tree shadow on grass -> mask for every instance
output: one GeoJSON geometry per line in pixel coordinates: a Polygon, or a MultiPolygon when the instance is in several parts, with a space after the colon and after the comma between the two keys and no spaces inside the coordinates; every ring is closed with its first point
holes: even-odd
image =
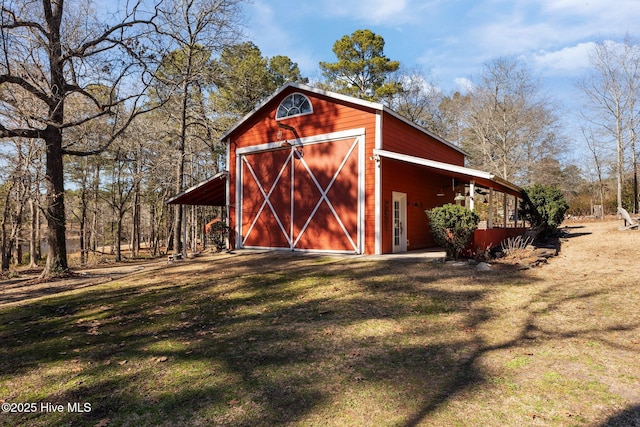
{"type": "MultiPolygon", "coordinates": [[[[0,338],[2,342],[0,373],[4,382],[13,381],[14,387],[4,399],[13,402],[31,400],[59,403],[90,402],[93,410],[86,414],[58,414],[0,414],[0,421],[36,425],[49,425],[52,420],[67,425],[93,425],[108,418],[110,425],[274,425],[301,422],[322,425],[324,417],[355,410],[350,406],[355,402],[357,410],[388,405],[387,410],[370,410],[368,421],[415,426],[455,394],[484,383],[484,374],[477,362],[482,355],[497,348],[517,345],[531,330],[536,311],[517,337],[499,345],[488,345],[472,331],[497,314],[479,304],[490,290],[476,285],[496,280],[490,276],[475,277],[469,270],[383,261],[354,262],[350,259],[317,258],[312,261],[292,256],[267,254],[253,257],[234,257],[202,264],[190,274],[172,266],[151,276],[147,282],[113,283],[10,308],[1,311],[0,338]],[[451,290],[437,284],[462,278],[468,278],[470,287],[458,286],[451,290]]],[[[357,424],[364,420],[356,413],[346,423],[357,424]]]]}
{"type": "Polygon", "coordinates": [[[635,405],[628,408],[611,417],[601,424],[599,427],[640,427],[640,405],[635,405]]]}

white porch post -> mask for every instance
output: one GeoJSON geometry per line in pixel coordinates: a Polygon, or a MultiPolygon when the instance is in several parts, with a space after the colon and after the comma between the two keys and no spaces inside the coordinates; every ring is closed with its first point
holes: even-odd
{"type": "MultiPolygon", "coordinates": [[[[374,202],[375,206],[374,219],[374,254],[382,254],[382,241],[383,215],[382,211],[383,207],[382,190],[382,181],[381,160],[379,155],[375,154],[370,158],[374,161],[374,202]]],[[[375,133],[374,140],[375,142],[375,149],[382,149],[382,117],[381,112],[376,112],[375,133]]],[[[363,244],[363,253],[365,248],[363,244]]]]}
{"type": "Polygon", "coordinates": [[[236,213],[235,218],[236,222],[235,227],[235,248],[243,248],[241,225],[242,227],[242,164],[240,155],[236,154],[236,173],[235,196],[235,209],[234,207],[236,213]]]}
{"type": "Polygon", "coordinates": [[[471,180],[469,186],[469,193],[470,191],[469,198],[469,209],[474,212],[475,204],[474,200],[475,196],[475,181],[471,180]]]}

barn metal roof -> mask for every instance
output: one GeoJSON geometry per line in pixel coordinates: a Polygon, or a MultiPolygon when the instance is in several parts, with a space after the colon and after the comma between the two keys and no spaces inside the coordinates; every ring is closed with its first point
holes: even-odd
{"type": "Polygon", "coordinates": [[[227,205],[226,196],[226,185],[229,173],[227,171],[223,171],[206,180],[195,185],[189,188],[167,200],[167,204],[195,205],[210,206],[223,206],[227,205]]]}
{"type": "Polygon", "coordinates": [[[521,196],[523,190],[518,186],[499,177],[494,174],[470,168],[436,161],[394,152],[386,150],[374,149],[372,154],[382,157],[405,162],[418,165],[437,170],[441,173],[454,177],[472,180],[481,185],[487,187],[492,187],[500,191],[517,196],[521,196]]]}

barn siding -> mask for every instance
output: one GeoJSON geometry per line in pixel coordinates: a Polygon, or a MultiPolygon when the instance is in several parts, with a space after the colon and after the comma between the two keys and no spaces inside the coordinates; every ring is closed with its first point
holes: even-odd
{"type": "MultiPolygon", "coordinates": [[[[375,141],[375,124],[376,110],[362,106],[354,106],[346,102],[301,90],[294,88],[288,88],[275,97],[259,110],[259,114],[255,114],[229,135],[230,155],[228,167],[230,174],[229,190],[231,195],[236,195],[236,149],[289,139],[296,139],[292,131],[278,127],[278,122],[295,128],[299,137],[302,138],[361,128],[365,128],[365,159],[371,156],[375,141]],[[313,108],[312,114],[288,118],[275,121],[276,111],[281,101],[292,92],[300,92],[305,94],[311,101],[313,108]]],[[[373,253],[374,240],[373,219],[375,218],[373,189],[374,185],[373,173],[374,161],[365,160],[363,168],[365,175],[365,206],[363,212],[366,219],[363,232],[365,253],[373,253]]],[[[234,204],[230,210],[230,223],[232,227],[236,228],[235,196],[232,200],[234,204]]],[[[355,181],[353,186],[359,185],[355,181]]]]}
{"type": "MultiPolygon", "coordinates": [[[[431,172],[422,167],[388,159],[382,159],[382,253],[392,253],[392,214],[391,209],[392,191],[407,193],[407,229],[408,251],[436,246],[428,226],[428,220],[424,210],[448,203],[453,203],[454,194],[452,189],[451,179],[431,172]],[[436,195],[442,187],[446,196],[440,197],[436,195]]],[[[417,129],[410,126],[390,114],[383,114],[382,149],[456,165],[464,166],[464,154],[454,148],[417,129]]]]}
{"type": "Polygon", "coordinates": [[[293,87],[287,87],[228,134],[229,151],[228,168],[230,173],[229,190],[231,207],[230,211],[231,227],[236,228],[236,187],[237,149],[297,138],[292,131],[278,127],[278,123],[294,127],[298,137],[303,138],[356,129],[364,129],[365,137],[362,162],[364,177],[364,206],[360,212],[364,219],[363,236],[363,251],[371,255],[376,249],[375,231],[376,211],[376,168],[381,167],[381,181],[379,199],[382,253],[392,253],[392,217],[391,204],[393,191],[407,193],[407,225],[408,251],[435,246],[424,211],[443,204],[453,202],[454,193],[451,179],[421,167],[389,159],[373,160],[374,147],[464,167],[464,155],[461,151],[410,125],[387,111],[365,103],[354,102],[293,87]],[[275,121],[275,115],[279,102],[294,91],[304,93],[311,101],[313,108],[312,114],[275,121]],[[376,117],[378,117],[382,134],[377,136],[376,117]],[[444,189],[445,197],[436,196],[440,189],[444,189]],[[381,142],[380,146],[376,147],[376,135],[381,142]]]}
{"type": "Polygon", "coordinates": [[[522,227],[515,228],[504,228],[482,229],[475,229],[473,242],[470,246],[474,252],[480,252],[490,248],[501,244],[506,239],[524,234],[527,229],[522,227]]]}
{"type": "Polygon", "coordinates": [[[451,179],[431,172],[422,167],[388,159],[382,159],[382,201],[383,217],[382,226],[383,242],[382,253],[392,253],[392,214],[391,209],[392,191],[407,193],[407,238],[409,242],[407,249],[414,250],[437,246],[430,232],[427,216],[424,211],[448,203],[453,203],[454,194],[451,185],[451,179]],[[436,196],[442,187],[446,196],[436,196]]]}
{"type": "Polygon", "coordinates": [[[459,151],[445,144],[431,136],[419,130],[408,125],[401,120],[387,113],[384,115],[383,132],[383,149],[390,151],[461,166],[464,166],[464,155],[459,151]]]}

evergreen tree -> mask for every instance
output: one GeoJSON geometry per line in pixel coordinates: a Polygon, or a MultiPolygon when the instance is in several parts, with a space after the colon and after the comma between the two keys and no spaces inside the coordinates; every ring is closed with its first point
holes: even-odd
{"type": "Polygon", "coordinates": [[[384,55],[384,48],[385,42],[382,36],[376,34],[369,30],[356,30],[351,36],[346,35],[335,42],[332,49],[337,58],[337,62],[320,62],[320,67],[326,80],[324,87],[348,95],[371,101],[377,101],[383,98],[388,97],[400,91],[402,85],[397,81],[393,81],[389,79],[390,74],[397,70],[400,65],[399,61],[392,61],[384,55]]]}

